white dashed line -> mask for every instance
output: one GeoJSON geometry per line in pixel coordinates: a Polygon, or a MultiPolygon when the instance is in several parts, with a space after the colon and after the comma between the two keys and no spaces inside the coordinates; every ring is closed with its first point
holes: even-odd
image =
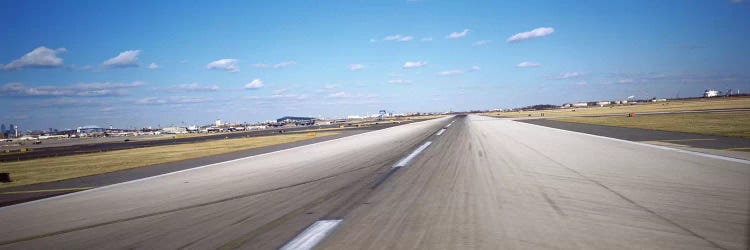
{"type": "Polygon", "coordinates": [[[419,147],[409,155],[400,161],[395,165],[392,167],[403,167],[407,165],[411,160],[419,154],[425,149],[432,143],[430,140],[419,147]]]}
{"type": "Polygon", "coordinates": [[[312,249],[330,234],[342,220],[338,219],[339,220],[321,220],[317,221],[313,224],[307,228],[301,233],[282,247],[279,249],[284,250],[289,250],[308,249],[312,249]]]}
{"type": "Polygon", "coordinates": [[[443,134],[446,130],[447,129],[441,129],[440,131],[435,134],[438,136],[439,136],[443,134]]]}

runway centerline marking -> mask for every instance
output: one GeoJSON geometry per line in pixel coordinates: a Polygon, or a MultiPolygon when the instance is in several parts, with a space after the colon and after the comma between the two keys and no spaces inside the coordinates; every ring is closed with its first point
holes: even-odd
{"type": "Polygon", "coordinates": [[[425,149],[432,143],[431,141],[427,141],[406,157],[404,158],[395,165],[394,164],[393,168],[406,166],[411,160],[419,154],[425,149]]]}
{"type": "Polygon", "coordinates": [[[435,134],[438,136],[439,136],[443,134],[446,130],[447,129],[441,129],[440,131],[435,134]]]}
{"type": "Polygon", "coordinates": [[[312,249],[318,244],[335,229],[342,220],[338,219],[339,220],[321,220],[317,221],[302,232],[282,247],[279,249],[283,250],[312,249]]]}

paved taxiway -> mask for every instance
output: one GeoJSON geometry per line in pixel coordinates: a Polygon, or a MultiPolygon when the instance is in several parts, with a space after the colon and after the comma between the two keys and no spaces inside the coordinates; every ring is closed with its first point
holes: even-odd
{"type": "Polygon", "coordinates": [[[570,132],[503,119],[469,116],[438,119],[404,125],[317,144],[229,162],[139,181],[86,191],[51,199],[0,208],[0,248],[218,248],[274,249],[290,242],[298,233],[324,231],[329,233],[317,247],[336,249],[401,249],[596,248],[746,249],[750,194],[750,165],[745,161],[732,161],[570,132]],[[306,227],[324,224],[335,223],[335,230],[306,227]]]}

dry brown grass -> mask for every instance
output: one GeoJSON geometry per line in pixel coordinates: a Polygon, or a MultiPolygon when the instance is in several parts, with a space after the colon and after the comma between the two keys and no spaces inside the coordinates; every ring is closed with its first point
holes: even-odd
{"type": "Polygon", "coordinates": [[[5,163],[0,164],[0,172],[10,172],[13,182],[8,183],[0,183],[1,188],[56,181],[79,177],[99,174],[140,167],[214,155],[298,141],[337,134],[332,132],[318,132],[314,137],[307,134],[290,134],[245,138],[216,140],[205,142],[120,150],[105,152],[66,156],[5,163]]]}
{"type": "Polygon", "coordinates": [[[656,112],[697,110],[718,109],[750,108],[750,97],[719,97],[717,98],[706,98],[686,100],[675,100],[671,101],[629,105],[621,105],[609,107],[598,107],[576,108],[536,111],[508,112],[494,112],[486,113],[485,115],[500,117],[517,117],[539,117],[543,112],[545,117],[574,116],[594,115],[615,114],[625,114],[633,112],[656,112]]]}
{"type": "Polygon", "coordinates": [[[649,129],[713,135],[739,137],[750,138],[750,112],[746,111],[738,112],[702,113],[668,114],[650,115],[644,115],[632,117],[621,116],[605,117],[581,117],[557,118],[551,119],[561,121],[622,127],[649,129]]]}

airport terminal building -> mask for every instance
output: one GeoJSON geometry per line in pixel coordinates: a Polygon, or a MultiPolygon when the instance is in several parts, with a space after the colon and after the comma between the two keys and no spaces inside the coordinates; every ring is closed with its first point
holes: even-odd
{"type": "Polygon", "coordinates": [[[294,124],[299,126],[300,125],[312,125],[314,124],[316,119],[315,118],[305,117],[300,117],[286,116],[275,120],[278,122],[276,123],[285,124],[294,124]]]}

